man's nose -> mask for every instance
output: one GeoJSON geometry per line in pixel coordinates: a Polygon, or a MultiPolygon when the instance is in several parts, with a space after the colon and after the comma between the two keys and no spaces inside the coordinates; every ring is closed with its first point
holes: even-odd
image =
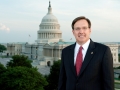
{"type": "Polygon", "coordinates": [[[83,33],[84,30],[80,29],[79,32],[79,33],[83,33]]]}

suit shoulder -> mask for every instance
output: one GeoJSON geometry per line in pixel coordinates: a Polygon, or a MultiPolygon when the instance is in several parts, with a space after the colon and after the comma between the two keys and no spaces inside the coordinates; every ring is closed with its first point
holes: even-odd
{"type": "Polygon", "coordinates": [[[106,45],[101,43],[95,42],[94,42],[96,47],[106,48],[110,48],[106,45]]]}
{"type": "Polygon", "coordinates": [[[62,49],[64,50],[62,51],[66,51],[73,47],[74,47],[75,44],[72,44],[68,46],[62,49]]]}

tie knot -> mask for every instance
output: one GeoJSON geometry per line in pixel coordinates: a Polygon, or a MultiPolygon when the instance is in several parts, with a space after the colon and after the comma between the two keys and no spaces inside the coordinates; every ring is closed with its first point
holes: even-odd
{"type": "Polygon", "coordinates": [[[83,48],[84,47],[80,46],[79,50],[82,50],[83,48]]]}

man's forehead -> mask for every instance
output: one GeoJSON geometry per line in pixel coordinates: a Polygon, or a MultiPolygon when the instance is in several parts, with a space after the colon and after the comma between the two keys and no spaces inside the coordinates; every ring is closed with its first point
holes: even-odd
{"type": "Polygon", "coordinates": [[[88,22],[84,20],[85,21],[78,20],[80,21],[76,22],[74,26],[88,26],[88,22]]]}

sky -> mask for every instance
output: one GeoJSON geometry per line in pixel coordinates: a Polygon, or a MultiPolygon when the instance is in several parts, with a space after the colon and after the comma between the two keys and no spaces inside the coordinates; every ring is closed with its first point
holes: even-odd
{"type": "MultiPolygon", "coordinates": [[[[84,16],[90,19],[92,24],[91,30],[92,29],[91,35],[91,39],[96,42],[120,42],[120,0],[50,0],[51,2],[52,10],[54,16],[56,16],[60,25],[60,29],[62,32],[62,37],[64,41],[69,42],[73,42],[76,40],[75,39],[72,33],[71,22],[72,24],[73,19],[79,16],[84,16]]],[[[48,10],[49,2],[49,0],[4,0],[0,0],[0,43],[20,42],[35,42],[36,39],[37,41],[37,31],[39,30],[39,26],[43,17],[47,14],[48,10]]]]}

